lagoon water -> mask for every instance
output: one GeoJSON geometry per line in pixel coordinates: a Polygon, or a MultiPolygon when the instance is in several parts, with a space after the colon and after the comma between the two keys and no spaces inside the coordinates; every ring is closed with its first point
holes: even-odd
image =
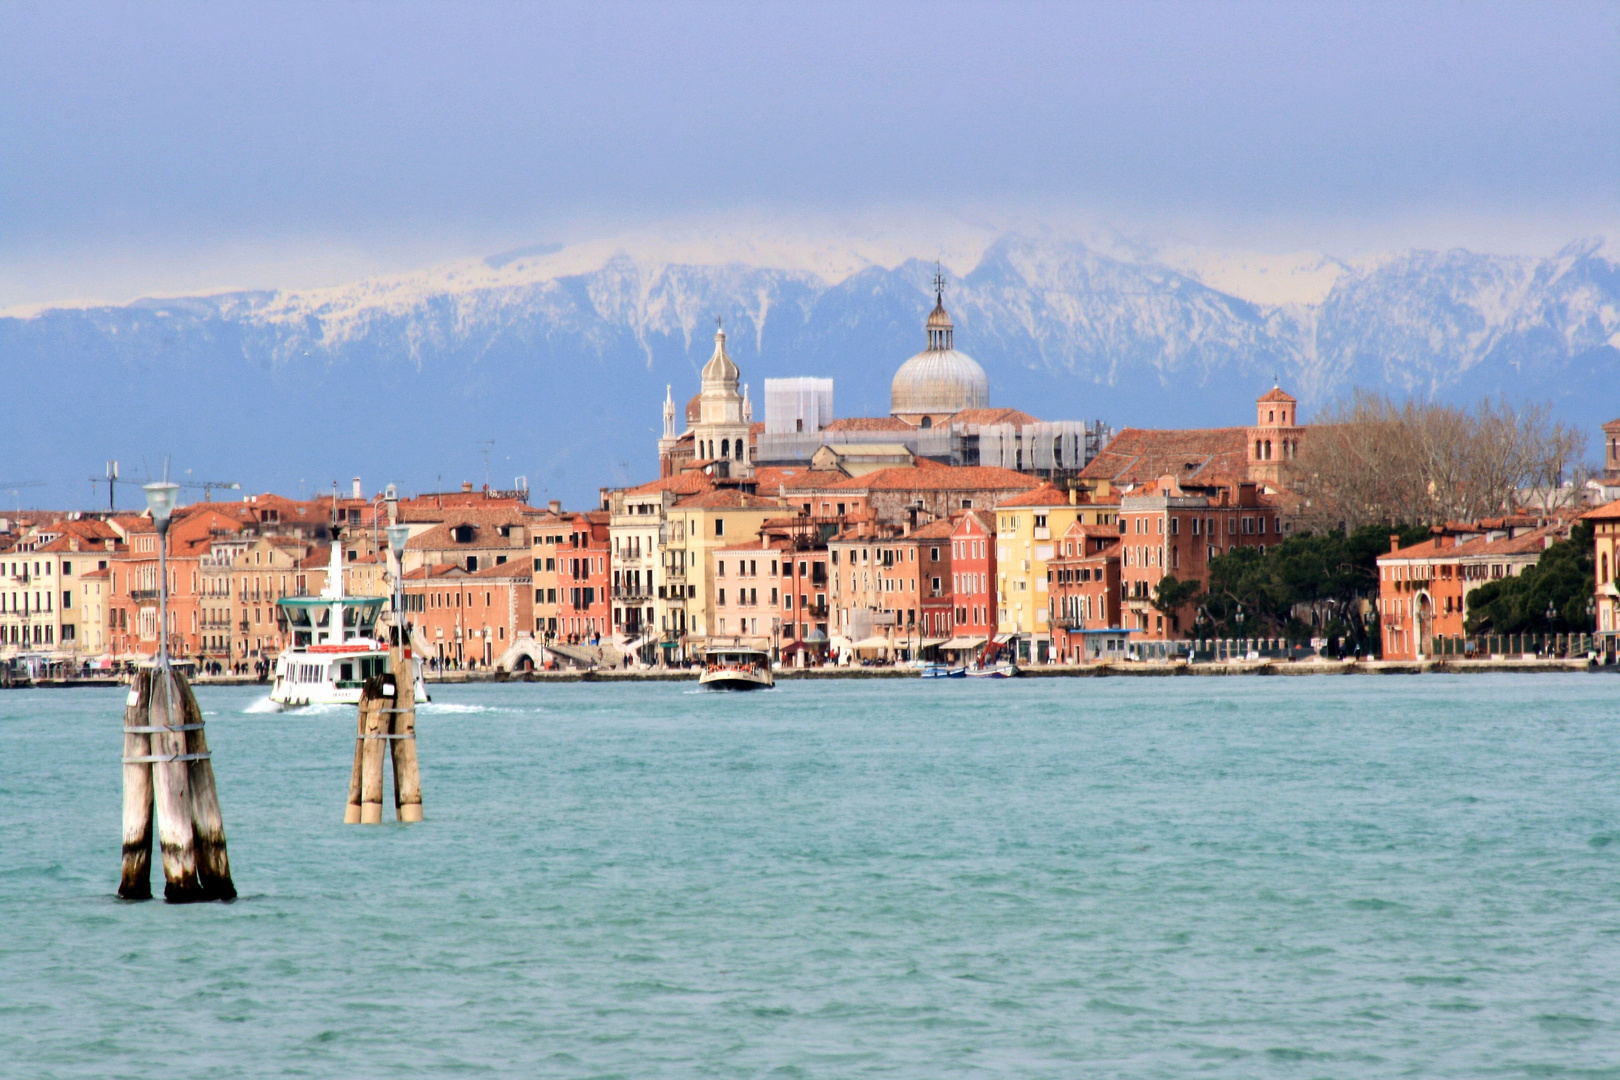
{"type": "Polygon", "coordinates": [[[1015,1077],[1620,1076],[1620,680],[1596,676],[786,682],[770,694],[699,694],[688,684],[441,687],[419,720],[426,822],[365,828],[341,825],[352,752],[352,713],[265,714],[258,689],[202,689],[239,902],[190,908],[118,901],[121,694],[104,690],[0,693],[0,1077],[1015,1077]]]}

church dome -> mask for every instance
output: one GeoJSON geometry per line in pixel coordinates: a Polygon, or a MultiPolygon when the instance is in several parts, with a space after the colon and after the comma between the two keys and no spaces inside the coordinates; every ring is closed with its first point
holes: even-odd
{"type": "Polygon", "coordinates": [[[935,280],[939,290],[936,297],[936,306],[925,323],[928,348],[914,356],[898,369],[891,384],[891,415],[950,414],[971,408],[989,407],[988,383],[986,373],[970,356],[954,349],[954,326],[942,303],[942,281],[935,280]]]}

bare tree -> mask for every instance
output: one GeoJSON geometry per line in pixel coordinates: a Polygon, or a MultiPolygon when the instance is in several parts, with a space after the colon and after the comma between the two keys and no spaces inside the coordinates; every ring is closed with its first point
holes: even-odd
{"type": "Polygon", "coordinates": [[[1361,390],[1323,411],[1308,431],[1286,481],[1305,499],[1301,523],[1310,528],[1356,528],[1369,523],[1442,523],[1448,521],[1473,521],[1518,510],[1525,488],[1541,494],[1538,510],[1551,513],[1567,493],[1561,484],[1573,476],[1584,441],[1578,429],[1554,420],[1547,404],[1516,407],[1503,399],[1487,399],[1471,410],[1429,402],[1409,401],[1399,407],[1386,396],[1361,390]]]}

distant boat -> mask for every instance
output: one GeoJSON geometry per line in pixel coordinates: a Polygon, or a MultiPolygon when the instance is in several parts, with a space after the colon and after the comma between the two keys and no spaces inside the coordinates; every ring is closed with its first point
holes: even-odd
{"type": "Polygon", "coordinates": [[[972,669],[966,672],[968,677],[977,678],[989,678],[1002,679],[1016,677],[1019,673],[1019,669],[1012,663],[1002,663],[988,667],[972,669]]]}
{"type": "MultiPolygon", "coordinates": [[[[304,706],[358,703],[368,677],[391,673],[388,645],[375,637],[377,620],[386,601],[384,597],[354,597],[343,595],[342,547],[334,537],[327,587],[319,597],[286,597],[277,602],[295,642],[277,657],[270,700],[284,709],[304,706]]],[[[415,700],[420,704],[429,701],[418,664],[415,673],[415,700]]]]}
{"type": "Polygon", "coordinates": [[[775,686],[769,656],[763,651],[737,647],[710,650],[707,655],[705,667],[698,680],[699,686],[719,690],[741,690],[768,689],[775,686]]]}
{"type": "Polygon", "coordinates": [[[920,674],[922,678],[928,679],[951,678],[965,678],[968,674],[966,667],[952,667],[942,664],[932,664],[923,668],[920,674]]]}

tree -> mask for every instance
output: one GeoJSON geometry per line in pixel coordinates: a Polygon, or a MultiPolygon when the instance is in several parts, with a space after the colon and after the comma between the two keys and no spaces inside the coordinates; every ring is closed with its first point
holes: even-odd
{"type": "Polygon", "coordinates": [[[1391,534],[1398,536],[1403,547],[1430,535],[1424,527],[1367,525],[1347,536],[1338,532],[1296,533],[1263,554],[1256,548],[1240,548],[1211,560],[1208,590],[1198,601],[1211,624],[1202,637],[1283,636],[1298,640],[1315,636],[1338,638],[1364,651],[1375,650],[1377,637],[1362,618],[1362,602],[1375,599],[1378,592],[1377,557],[1389,550],[1391,534]]]}
{"type": "Polygon", "coordinates": [[[1468,617],[1465,628],[1469,634],[1560,633],[1583,632],[1590,629],[1586,606],[1593,597],[1595,583],[1592,530],[1589,523],[1579,522],[1572,528],[1570,538],[1547,547],[1534,565],[1517,576],[1493,580],[1467,593],[1468,617]],[[1547,614],[1550,605],[1555,615],[1549,622],[1547,614]]]}
{"type": "Polygon", "coordinates": [[[1475,521],[1513,511],[1523,501],[1539,502],[1548,511],[1576,490],[1562,485],[1575,476],[1585,439],[1577,429],[1553,420],[1548,405],[1513,406],[1504,399],[1483,401],[1472,410],[1413,400],[1399,406],[1388,397],[1357,390],[1349,400],[1329,407],[1317,417],[1284,481],[1306,499],[1301,524],[1315,530],[1338,529],[1353,531],[1364,525],[1393,522],[1443,523],[1447,521],[1475,521]]]}
{"type": "Polygon", "coordinates": [[[1203,587],[1197,580],[1181,580],[1172,575],[1165,575],[1158,583],[1151,601],[1152,606],[1164,614],[1172,616],[1179,612],[1199,595],[1203,587]]]}

